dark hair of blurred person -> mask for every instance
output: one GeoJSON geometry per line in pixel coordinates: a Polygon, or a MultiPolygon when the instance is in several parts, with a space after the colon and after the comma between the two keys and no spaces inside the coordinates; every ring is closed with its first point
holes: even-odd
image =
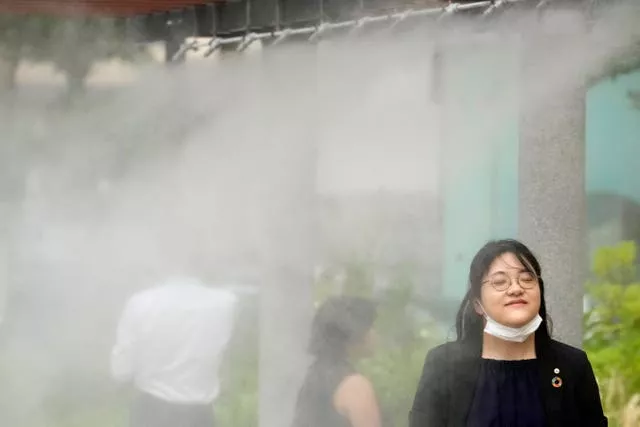
{"type": "Polygon", "coordinates": [[[312,323],[309,350],[314,359],[308,370],[298,396],[293,427],[380,427],[380,412],[373,386],[369,380],[357,371],[354,362],[373,353],[375,345],[375,333],[373,327],[377,312],[375,304],[371,301],[363,298],[342,296],[328,298],[318,309],[312,323]]]}

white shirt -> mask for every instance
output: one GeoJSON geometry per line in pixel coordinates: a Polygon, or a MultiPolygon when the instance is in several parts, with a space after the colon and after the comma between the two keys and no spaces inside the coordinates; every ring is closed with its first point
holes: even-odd
{"type": "Polygon", "coordinates": [[[178,403],[210,404],[218,396],[220,386],[219,370],[223,354],[231,335],[237,298],[232,292],[208,287],[193,279],[173,279],[162,285],[136,294],[128,301],[119,323],[116,343],[111,354],[111,369],[113,377],[119,381],[132,381],[139,390],[169,402],[178,403]]]}

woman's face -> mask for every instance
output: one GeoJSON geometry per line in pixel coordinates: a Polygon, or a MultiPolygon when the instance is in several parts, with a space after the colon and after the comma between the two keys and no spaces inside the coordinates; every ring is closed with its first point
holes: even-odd
{"type": "Polygon", "coordinates": [[[481,315],[485,312],[492,319],[504,325],[517,328],[526,324],[534,318],[540,311],[541,297],[538,279],[526,268],[513,253],[505,253],[494,260],[483,279],[480,302],[482,307],[476,304],[476,312],[481,315]]]}

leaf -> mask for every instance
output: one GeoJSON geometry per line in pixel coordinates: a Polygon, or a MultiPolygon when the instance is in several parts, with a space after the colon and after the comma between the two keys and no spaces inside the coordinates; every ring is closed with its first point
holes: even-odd
{"type": "Polygon", "coordinates": [[[640,392],[640,323],[640,284],[637,280],[637,248],[633,242],[623,242],[618,245],[600,249],[594,258],[593,270],[594,278],[586,286],[589,298],[593,304],[584,317],[585,336],[584,345],[605,396],[605,408],[612,421],[612,425],[618,423],[632,396],[640,392]]]}
{"type": "Polygon", "coordinates": [[[637,249],[634,241],[622,242],[615,246],[602,248],[596,254],[593,261],[593,273],[596,281],[614,283],[624,285],[631,283],[638,278],[637,271],[637,249]]]}

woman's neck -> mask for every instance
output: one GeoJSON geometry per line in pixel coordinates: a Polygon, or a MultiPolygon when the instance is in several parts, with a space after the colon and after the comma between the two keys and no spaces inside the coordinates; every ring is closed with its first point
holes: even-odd
{"type": "Polygon", "coordinates": [[[517,360],[532,359],[536,358],[535,343],[535,334],[530,335],[523,343],[507,341],[485,333],[483,334],[482,357],[487,359],[508,360],[517,360]]]}

